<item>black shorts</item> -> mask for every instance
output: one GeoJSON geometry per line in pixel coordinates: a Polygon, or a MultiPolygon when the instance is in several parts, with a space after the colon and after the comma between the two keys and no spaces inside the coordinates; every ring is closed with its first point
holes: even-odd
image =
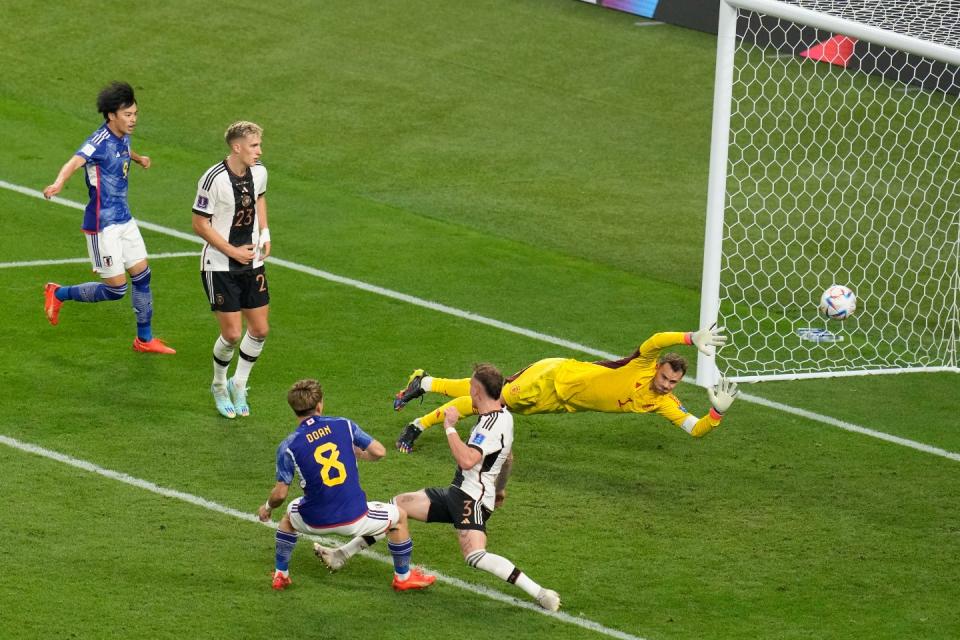
{"type": "Polygon", "coordinates": [[[265,306],[269,303],[269,292],[264,266],[262,265],[256,269],[241,271],[201,271],[201,277],[204,289],[212,311],[229,312],[235,312],[245,309],[253,309],[265,306]]]}
{"type": "Polygon", "coordinates": [[[425,492],[430,502],[427,518],[427,522],[443,522],[452,523],[455,529],[460,529],[485,531],[485,524],[492,512],[482,505],[478,505],[474,499],[456,487],[450,486],[443,488],[426,488],[425,492]]]}

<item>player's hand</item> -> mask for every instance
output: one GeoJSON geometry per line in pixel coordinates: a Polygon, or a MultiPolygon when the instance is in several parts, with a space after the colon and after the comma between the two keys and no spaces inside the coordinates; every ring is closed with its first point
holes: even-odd
{"type": "Polygon", "coordinates": [[[230,253],[230,257],[241,264],[245,265],[251,263],[254,258],[254,250],[255,248],[253,244],[246,244],[248,245],[234,246],[231,245],[230,253]]]}
{"type": "Polygon", "coordinates": [[[46,199],[50,199],[51,198],[60,192],[62,188],[62,184],[56,182],[48,186],[43,190],[43,194],[46,199]]]}
{"type": "Polygon", "coordinates": [[[500,508],[504,502],[506,498],[506,491],[502,490],[495,493],[495,508],[500,508]]]}
{"type": "Polygon", "coordinates": [[[266,509],[266,505],[260,505],[257,513],[258,519],[262,522],[269,522],[271,519],[271,511],[266,509]]]}
{"type": "Polygon", "coordinates": [[[271,242],[264,242],[260,247],[260,259],[263,260],[267,258],[270,254],[271,250],[271,242]]]}
{"type": "Polygon", "coordinates": [[[736,383],[731,381],[724,377],[721,377],[715,386],[708,390],[708,395],[713,407],[718,413],[723,414],[727,411],[734,401],[739,392],[736,383]]]}
{"type": "Polygon", "coordinates": [[[461,416],[458,410],[455,406],[450,406],[445,409],[444,418],[444,428],[454,427],[457,423],[461,416]]]}
{"type": "Polygon", "coordinates": [[[691,338],[693,343],[697,348],[701,352],[708,356],[714,356],[716,349],[726,344],[728,337],[722,333],[726,330],[722,327],[716,327],[716,322],[712,326],[700,329],[699,331],[692,333],[691,338]]]}
{"type": "Polygon", "coordinates": [[[139,155],[139,163],[143,169],[149,169],[152,163],[150,157],[143,155],[139,155]]]}

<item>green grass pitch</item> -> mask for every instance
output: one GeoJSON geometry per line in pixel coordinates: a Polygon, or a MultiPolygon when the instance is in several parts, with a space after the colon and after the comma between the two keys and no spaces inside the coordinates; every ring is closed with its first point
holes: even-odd
{"type": "MultiPolygon", "coordinates": [[[[636,28],[635,17],[565,0],[480,0],[472,3],[238,2],[224,7],[176,1],[135,5],[3,3],[0,181],[40,191],[96,125],[95,91],[111,79],[126,79],[135,85],[142,115],[133,147],[154,160],[150,171],[134,168],[129,198],[138,219],[188,233],[196,180],[225,153],[221,135],[227,124],[241,117],[262,123],[275,257],[623,356],[655,330],[692,330],[697,325],[715,39],[671,26],[636,28]]],[[[539,638],[956,638],[960,531],[956,508],[959,462],[742,399],[717,431],[698,441],[655,417],[593,415],[517,417],[516,467],[505,506],[490,520],[490,547],[563,596],[565,617],[549,616],[477,593],[484,588],[519,597],[521,592],[465,565],[449,528],[414,523],[415,560],[476,590],[443,582],[427,593],[394,594],[387,564],[362,557],[330,576],[301,541],[290,566],[295,585],[283,593],[272,592],[273,531],[241,518],[146,490],[10,446],[0,446],[0,565],[0,638],[516,637],[539,638]]],[[[215,323],[204,303],[196,257],[154,258],[155,332],[179,350],[172,358],[133,354],[130,301],[64,307],[59,327],[49,327],[42,314],[42,283],[89,280],[86,262],[13,266],[9,263],[84,258],[79,211],[0,188],[5,225],[0,256],[0,435],[252,515],[273,484],[273,451],[295,424],[284,392],[298,377],[320,378],[330,412],[350,416],[388,446],[419,406],[393,413],[390,398],[417,365],[439,375],[463,375],[475,361],[491,361],[509,373],[541,357],[590,355],[274,264],[270,266],[272,331],[250,381],[253,417],[229,422],[216,416],[208,390],[215,323]]],[[[919,375],[754,384],[749,395],[949,452],[960,452],[957,376],[919,375]]],[[[360,467],[371,499],[450,481],[454,465],[439,433],[427,431],[417,452],[360,467]]],[[[144,238],[153,254],[196,252],[191,241],[148,229],[144,238]]],[[[699,415],[709,408],[704,391],[684,384],[678,394],[699,415]]],[[[62,196],[83,202],[82,176],[75,175],[62,196]]]]}

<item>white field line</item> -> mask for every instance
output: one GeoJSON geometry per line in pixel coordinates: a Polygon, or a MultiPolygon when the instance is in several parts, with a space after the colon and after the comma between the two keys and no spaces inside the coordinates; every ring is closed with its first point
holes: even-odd
{"type": "MultiPolygon", "coordinates": [[[[0,443],[15,449],[40,456],[144,490],[161,496],[178,500],[245,521],[273,528],[277,527],[276,522],[262,523],[254,513],[237,510],[192,494],[160,486],[153,483],[48,449],[0,434],[0,443]]],[[[495,590],[432,571],[438,581],[513,606],[530,610],[569,624],[581,627],[619,640],[645,640],[637,636],[606,627],[594,621],[560,612],[549,612],[528,601],[523,601],[495,590]]],[[[363,552],[367,557],[392,566],[392,558],[368,549],[363,552]]],[[[302,535],[329,545],[340,543],[332,539],[302,535]]]]}
{"type": "MultiPolygon", "coordinates": [[[[621,356],[466,311],[335,274],[308,266],[270,256],[268,262],[331,281],[492,327],[608,360],[617,359],[621,356]]],[[[956,461],[960,461],[960,454],[839,420],[832,417],[783,404],[742,392],[738,397],[743,401],[775,409],[821,423],[903,446],[956,461]]],[[[204,243],[199,237],[137,219],[141,227],[163,234],[183,239],[198,244],[204,243]]],[[[44,195],[39,191],[0,180],[0,187],[29,196],[42,199],[44,195]]],[[[83,210],[85,205],[54,196],[51,201],[76,209],[83,210]]]]}
{"type": "MultiPolygon", "coordinates": [[[[5,268],[32,267],[71,264],[90,264],[90,258],[69,258],[65,259],[37,260],[13,262],[0,262],[0,269],[5,268]]],[[[171,253],[149,254],[148,257],[150,260],[170,258],[190,257],[199,258],[199,252],[177,252],[171,253]]]]}

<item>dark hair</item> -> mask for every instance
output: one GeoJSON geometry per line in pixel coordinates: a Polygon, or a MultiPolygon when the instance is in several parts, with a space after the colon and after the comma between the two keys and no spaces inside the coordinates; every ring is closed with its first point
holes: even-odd
{"type": "Polygon", "coordinates": [[[102,114],[105,120],[108,120],[108,114],[115,113],[121,109],[128,107],[136,103],[134,91],[131,85],[125,82],[114,81],[100,91],[97,97],[97,106],[98,112],[102,114]]]}
{"type": "Polygon", "coordinates": [[[687,362],[685,358],[675,353],[668,353],[661,356],[658,361],[658,366],[665,364],[669,364],[671,368],[674,372],[680,372],[685,375],[687,371],[687,362]]]}
{"type": "Polygon", "coordinates": [[[288,403],[298,417],[304,417],[310,415],[315,411],[316,407],[323,399],[323,392],[320,383],[314,379],[306,379],[295,382],[288,392],[288,403]]]}
{"type": "Polygon", "coordinates": [[[473,376],[482,386],[491,399],[499,399],[503,388],[504,379],[502,375],[494,365],[487,363],[474,364],[474,371],[473,376]]]}

